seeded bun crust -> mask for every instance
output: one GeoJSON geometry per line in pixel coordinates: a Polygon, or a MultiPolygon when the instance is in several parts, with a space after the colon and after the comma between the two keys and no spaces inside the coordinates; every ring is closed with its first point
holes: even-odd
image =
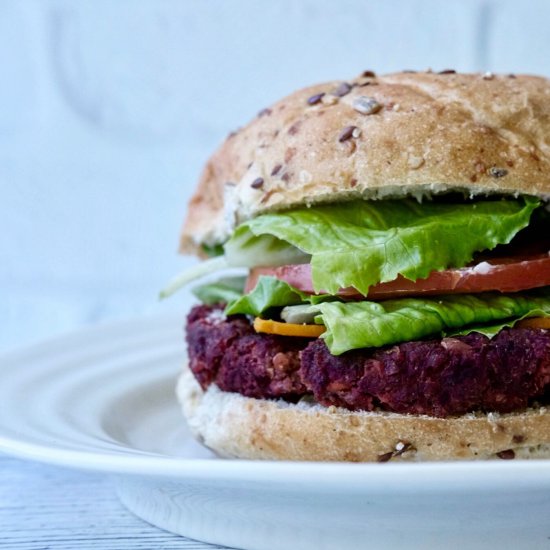
{"type": "Polygon", "coordinates": [[[189,426],[194,436],[220,456],[232,458],[279,460],[376,462],[397,461],[424,461],[477,459],[550,458],[550,411],[545,408],[531,409],[520,413],[502,414],[470,414],[446,419],[381,412],[351,412],[344,409],[308,404],[293,405],[285,402],[248,398],[236,393],[223,392],[213,385],[204,393],[189,370],[185,368],[177,386],[177,393],[189,426]]]}
{"type": "Polygon", "coordinates": [[[471,195],[492,193],[533,194],[546,199],[550,198],[550,80],[529,76],[440,73],[399,73],[376,77],[367,72],[347,82],[329,82],[298,91],[259,113],[246,127],[229,136],[206,165],[196,193],[191,200],[181,239],[181,252],[197,253],[201,244],[216,244],[226,239],[236,224],[262,212],[305,204],[361,198],[369,199],[411,196],[418,197],[455,190],[471,195]]]}

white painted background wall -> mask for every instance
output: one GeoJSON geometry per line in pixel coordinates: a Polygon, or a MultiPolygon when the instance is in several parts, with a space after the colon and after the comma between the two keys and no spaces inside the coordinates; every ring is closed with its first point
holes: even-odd
{"type": "Polygon", "coordinates": [[[120,0],[116,1],[50,0],[0,0],[0,349],[9,348],[95,322],[183,307],[184,295],[159,305],[155,295],[166,279],[193,260],[175,256],[178,231],[187,201],[207,155],[230,132],[278,97],[302,85],[326,79],[351,77],[365,68],[383,72],[407,68],[416,69],[550,73],[550,2],[543,0],[290,0],[268,1],[238,0],[120,0]]]}

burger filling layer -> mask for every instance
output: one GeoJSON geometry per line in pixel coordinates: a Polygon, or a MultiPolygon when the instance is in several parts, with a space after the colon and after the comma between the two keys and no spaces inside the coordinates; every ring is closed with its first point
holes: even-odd
{"type": "Polygon", "coordinates": [[[260,334],[255,331],[249,319],[241,315],[226,317],[221,306],[197,306],[188,314],[187,337],[190,368],[204,390],[214,383],[222,390],[256,398],[281,398],[293,402],[307,396],[326,406],[334,405],[355,411],[379,410],[444,417],[478,411],[508,412],[525,408],[537,401],[547,403],[550,391],[550,332],[544,329],[504,328],[493,339],[475,332],[464,336],[430,339],[377,348],[354,350],[335,357],[322,339],[309,339],[260,334]]]}
{"type": "Polygon", "coordinates": [[[507,412],[524,408],[535,400],[545,400],[550,365],[550,218],[547,208],[535,197],[468,199],[446,196],[422,203],[409,199],[352,202],[300,208],[258,216],[240,225],[215,258],[176,279],[166,293],[209,271],[238,267],[248,269],[248,276],[227,278],[198,287],[194,292],[205,305],[194,309],[189,317],[187,332],[191,368],[204,389],[213,383],[226,390],[257,398],[281,398],[293,401],[309,396],[325,406],[335,405],[354,410],[384,410],[441,417],[475,411],[507,412]]]}

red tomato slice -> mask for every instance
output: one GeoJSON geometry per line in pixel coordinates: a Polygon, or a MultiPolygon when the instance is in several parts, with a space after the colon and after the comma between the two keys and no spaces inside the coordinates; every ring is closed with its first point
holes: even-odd
{"type": "MultiPolygon", "coordinates": [[[[508,258],[494,258],[465,268],[434,271],[426,278],[414,282],[399,276],[394,281],[377,284],[370,288],[367,297],[374,299],[385,299],[406,296],[457,293],[476,293],[488,291],[515,292],[550,285],[550,254],[539,254],[530,257],[508,258]]],[[[272,268],[260,267],[252,269],[248,278],[245,290],[248,292],[254,288],[260,275],[271,275],[306,293],[314,293],[311,277],[311,264],[298,264],[272,268]]],[[[339,289],[338,295],[351,298],[362,298],[363,296],[354,288],[339,289]]]]}

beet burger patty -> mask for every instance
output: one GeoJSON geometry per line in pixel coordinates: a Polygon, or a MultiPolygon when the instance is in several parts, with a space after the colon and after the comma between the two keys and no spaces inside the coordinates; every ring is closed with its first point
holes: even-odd
{"type": "Polygon", "coordinates": [[[544,401],[550,382],[550,331],[530,328],[508,328],[501,331],[492,339],[478,333],[455,337],[402,343],[387,348],[354,350],[339,356],[332,355],[323,340],[295,338],[257,333],[250,322],[242,316],[224,317],[221,306],[197,306],[190,313],[186,330],[189,355],[189,367],[205,391],[213,383],[223,391],[234,392],[253,398],[282,398],[294,402],[303,397],[311,396],[324,406],[334,405],[353,411],[368,411],[379,410],[444,417],[478,411],[506,413],[527,408],[535,401],[544,401]]]}

